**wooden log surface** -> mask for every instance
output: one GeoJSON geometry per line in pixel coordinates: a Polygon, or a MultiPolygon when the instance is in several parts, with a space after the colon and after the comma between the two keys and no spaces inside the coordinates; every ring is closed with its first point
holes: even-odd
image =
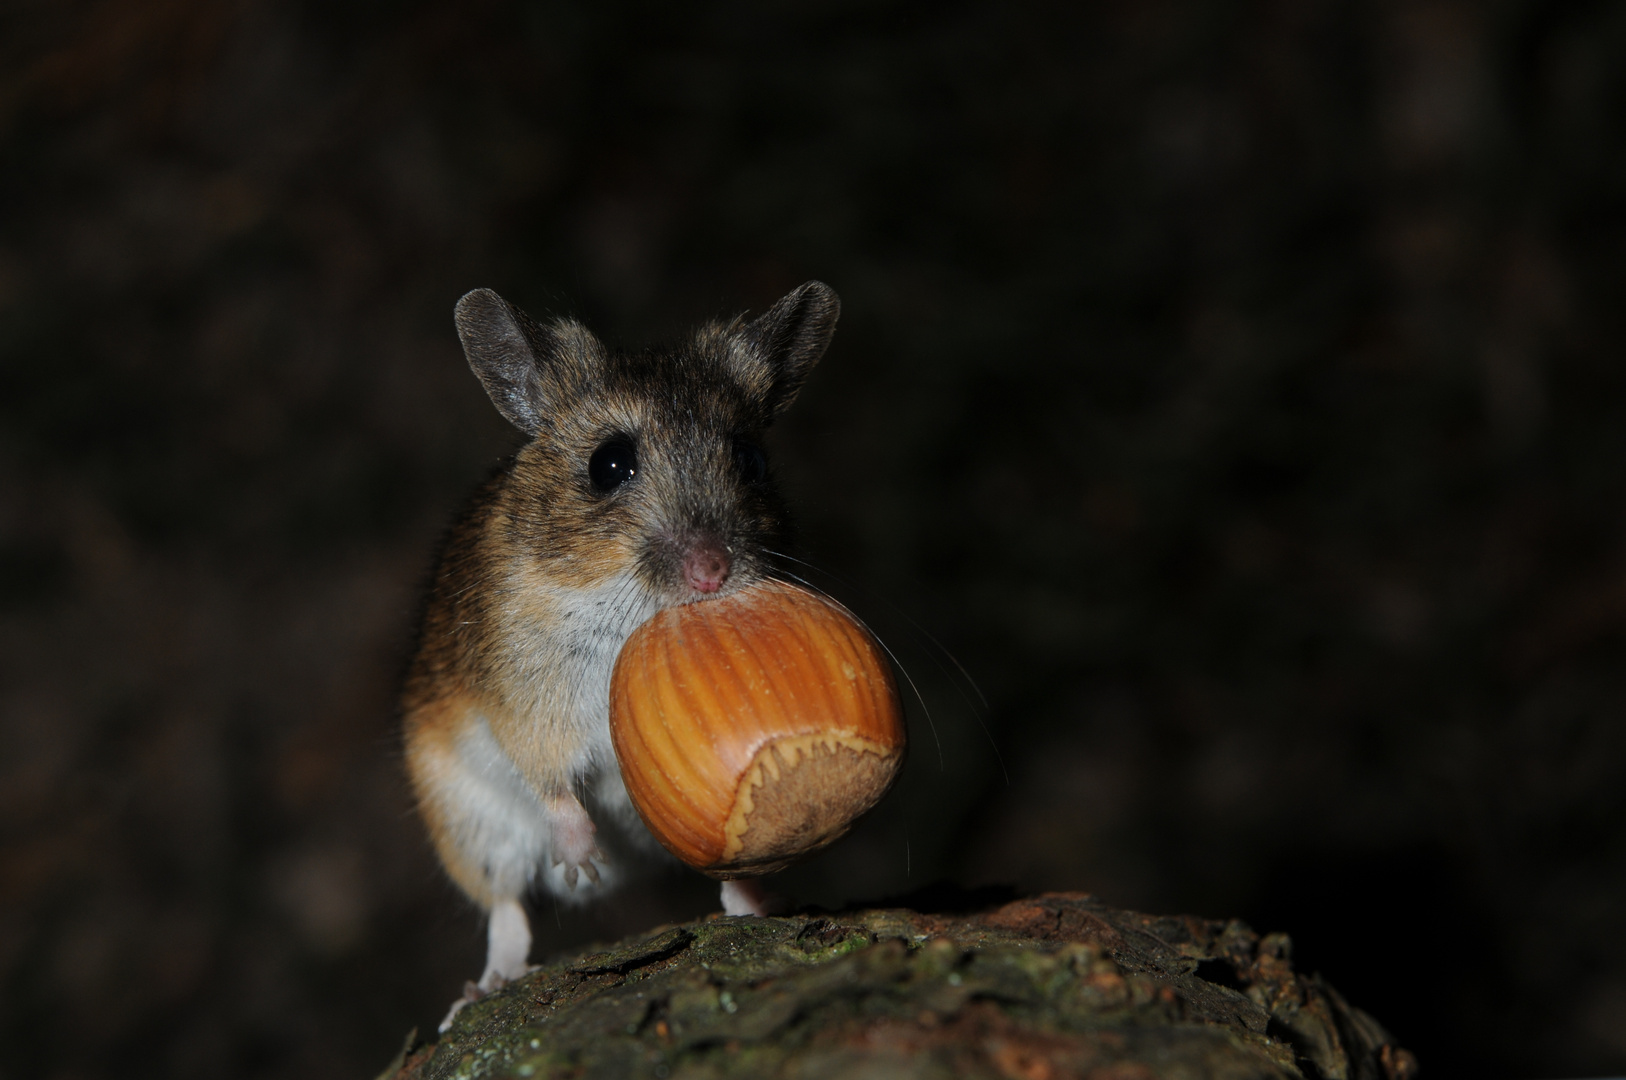
{"type": "Polygon", "coordinates": [[[1152,916],[1111,908],[1084,894],[1048,894],[980,911],[934,915],[905,909],[870,909],[764,918],[712,917],[639,935],[605,949],[548,964],[466,1009],[439,1043],[408,1044],[379,1080],[484,1080],[488,1078],[882,1078],[1017,1078],[1021,1080],[1288,1077],[1334,1080],[1411,1080],[1418,1065],[1380,1026],[1318,977],[1294,971],[1285,934],[1259,935],[1241,922],[1152,916]]]}

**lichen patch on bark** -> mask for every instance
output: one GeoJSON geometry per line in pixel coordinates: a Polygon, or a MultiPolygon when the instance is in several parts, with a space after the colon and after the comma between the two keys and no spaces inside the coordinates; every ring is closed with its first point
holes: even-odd
{"type": "Polygon", "coordinates": [[[767,918],[716,917],[675,927],[545,967],[466,1009],[440,1043],[416,1047],[394,1071],[391,1080],[486,1080],[490,1078],[821,1078],[850,1077],[1141,1080],[1211,1077],[1300,1077],[1309,1080],[1411,1080],[1417,1065],[1375,1022],[1318,979],[1294,972],[1285,935],[1259,936],[1241,922],[1147,916],[1108,907],[1083,894],[1049,894],[973,914],[930,914],[891,908],[767,918]]]}

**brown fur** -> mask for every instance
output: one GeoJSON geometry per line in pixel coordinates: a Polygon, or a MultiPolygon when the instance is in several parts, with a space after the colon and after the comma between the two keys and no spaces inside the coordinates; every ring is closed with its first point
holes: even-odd
{"type": "Polygon", "coordinates": [[[435,847],[453,880],[483,908],[514,899],[537,881],[567,899],[581,899],[612,884],[614,865],[599,849],[579,799],[590,790],[607,813],[640,834],[608,746],[607,696],[609,668],[630,630],[662,607],[707,599],[684,579],[684,559],[697,549],[727,551],[731,566],[720,596],[769,574],[766,551],[780,540],[785,516],[771,481],[751,477],[736,444],[754,442],[795,394],[828,343],[840,307],[829,288],[810,281],[757,320],[710,325],[675,350],[613,353],[574,321],[540,326],[487,290],[471,293],[458,304],[457,323],[470,364],[501,412],[530,440],[479,492],[449,534],[431,586],[403,698],[407,767],[435,847]],[[638,469],[632,480],[610,492],[595,489],[587,466],[596,449],[618,437],[636,446],[638,469]]]}

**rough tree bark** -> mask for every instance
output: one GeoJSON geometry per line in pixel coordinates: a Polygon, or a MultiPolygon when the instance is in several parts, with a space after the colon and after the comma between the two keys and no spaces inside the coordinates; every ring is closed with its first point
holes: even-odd
{"type": "Polygon", "coordinates": [[[491,1078],[880,1078],[995,1077],[1027,1080],[1288,1077],[1333,1080],[1410,1080],[1418,1065],[1369,1015],[1349,1005],[1322,979],[1294,972],[1286,935],[1260,936],[1240,922],[1151,916],[1110,908],[1084,894],[1050,894],[971,914],[928,914],[889,908],[757,919],[717,917],[666,928],[595,953],[551,964],[466,1009],[440,1043],[406,1048],[379,1080],[433,1080],[491,1078]]]}

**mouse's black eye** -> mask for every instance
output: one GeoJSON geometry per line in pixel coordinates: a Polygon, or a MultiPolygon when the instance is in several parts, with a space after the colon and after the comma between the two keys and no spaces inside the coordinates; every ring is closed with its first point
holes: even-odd
{"type": "Polygon", "coordinates": [[[741,477],[748,483],[759,483],[767,477],[767,462],[764,452],[754,444],[744,440],[736,439],[733,448],[733,456],[741,477]]]}
{"type": "Polygon", "coordinates": [[[636,475],[638,466],[635,449],[631,441],[623,437],[616,437],[606,441],[595,450],[588,463],[588,477],[594,491],[599,494],[607,494],[629,481],[636,475]]]}

